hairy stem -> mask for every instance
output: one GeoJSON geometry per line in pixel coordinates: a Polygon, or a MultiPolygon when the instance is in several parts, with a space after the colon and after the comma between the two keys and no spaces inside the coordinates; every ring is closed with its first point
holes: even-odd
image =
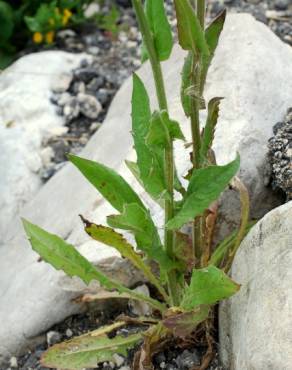
{"type": "MultiPolygon", "coordinates": [[[[199,113],[200,107],[200,69],[200,63],[199,58],[195,55],[193,55],[192,62],[192,72],[191,76],[193,89],[193,96],[191,100],[191,115],[190,113],[191,121],[192,144],[193,148],[193,168],[196,169],[199,167],[199,157],[201,144],[200,123],[199,113]]],[[[192,228],[192,243],[193,255],[196,261],[200,261],[201,254],[201,220],[198,216],[194,221],[192,228]]]]}
{"type": "MultiPolygon", "coordinates": [[[[153,73],[155,83],[158,102],[160,110],[168,110],[167,102],[161,65],[157,55],[152,34],[149,28],[142,4],[141,0],[132,0],[137,17],[140,29],[145,46],[146,46],[153,73]]],[[[174,203],[173,192],[174,194],[174,168],[173,147],[172,142],[169,147],[165,149],[164,162],[166,184],[169,197],[165,202],[165,225],[173,217],[174,203]]],[[[168,272],[168,286],[172,304],[174,305],[178,304],[178,292],[176,280],[176,275],[175,271],[168,272]]],[[[164,242],[166,250],[169,256],[173,258],[173,246],[174,240],[173,231],[165,229],[165,233],[164,242]]]]}
{"type": "MultiPolygon", "coordinates": [[[[193,90],[193,97],[191,101],[191,126],[193,149],[193,168],[195,169],[200,168],[199,159],[201,143],[200,120],[199,114],[202,96],[202,92],[204,88],[201,83],[202,79],[201,77],[203,69],[203,56],[193,54],[191,75],[193,90]]],[[[198,264],[200,264],[201,257],[203,252],[204,244],[203,238],[204,218],[200,216],[194,220],[192,228],[192,241],[193,255],[198,264]]],[[[205,6],[206,8],[205,0],[196,0],[196,12],[202,28],[203,30],[205,26],[205,6]]]]}

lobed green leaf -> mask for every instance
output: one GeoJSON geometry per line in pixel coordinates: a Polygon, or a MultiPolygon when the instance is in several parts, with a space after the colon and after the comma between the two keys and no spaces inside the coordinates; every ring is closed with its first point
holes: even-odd
{"type": "Polygon", "coordinates": [[[117,173],[113,170],[99,163],[78,157],[69,153],[68,157],[70,161],[74,164],[87,179],[103,196],[112,206],[121,213],[125,204],[133,203],[137,203],[143,208],[144,206],[142,202],[139,197],[125,180],[117,173]]]}
{"type": "Polygon", "coordinates": [[[211,305],[216,303],[224,299],[228,298],[237,293],[240,288],[240,286],[231,279],[221,270],[214,266],[211,265],[202,269],[194,269],[193,272],[190,284],[187,288],[184,295],[182,300],[181,307],[186,310],[192,310],[197,307],[201,305],[211,305]]]}
{"type": "Polygon", "coordinates": [[[235,175],[239,169],[240,163],[239,155],[234,161],[224,166],[211,166],[202,169],[194,170],[181,208],[175,216],[167,224],[168,229],[178,229],[188,222],[193,220],[196,217],[202,214],[212,202],[216,200],[224,190],[228,184],[235,175]]]}
{"type": "Polygon", "coordinates": [[[115,289],[121,293],[128,293],[133,299],[145,301],[155,308],[164,311],[164,305],[157,301],[151,298],[135,292],[125,287],[118,282],[108,277],[95,267],[72,246],[59,237],[44,230],[24,219],[23,221],[24,228],[29,239],[33,250],[37,252],[41,256],[43,260],[52,265],[55,269],[64,271],[69,277],[77,276],[88,285],[93,280],[99,281],[102,286],[109,290],[115,289]]]}

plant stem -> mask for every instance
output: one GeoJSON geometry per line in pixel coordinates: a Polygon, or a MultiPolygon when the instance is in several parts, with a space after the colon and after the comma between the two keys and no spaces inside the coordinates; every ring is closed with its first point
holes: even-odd
{"type": "Polygon", "coordinates": [[[205,17],[206,5],[205,0],[197,0],[197,4],[196,8],[197,16],[200,22],[202,28],[204,31],[205,21],[205,17]]]}
{"type": "MultiPolygon", "coordinates": [[[[203,86],[201,86],[201,76],[203,68],[203,61],[202,56],[193,54],[192,63],[192,72],[191,76],[194,93],[194,97],[191,101],[191,125],[193,149],[193,168],[195,169],[199,168],[199,159],[201,143],[200,122],[199,112],[200,108],[201,95],[203,90],[203,86]]],[[[192,243],[193,255],[198,264],[200,264],[202,254],[203,242],[203,225],[204,219],[201,217],[197,217],[194,221],[192,227],[192,243]]],[[[206,8],[205,0],[196,0],[196,8],[197,16],[200,22],[202,29],[204,29],[205,25],[205,6],[206,8]]]]}
{"type": "MultiPolygon", "coordinates": [[[[158,103],[160,110],[168,110],[167,102],[161,66],[155,47],[153,37],[148,24],[144,11],[141,0],[132,0],[145,46],[146,46],[153,73],[156,89],[158,103]]],[[[173,217],[174,201],[174,169],[173,146],[171,141],[171,145],[165,149],[164,158],[164,167],[166,184],[169,197],[169,199],[165,200],[165,225],[173,217]]],[[[177,276],[175,271],[170,271],[167,276],[169,292],[172,305],[178,305],[178,292],[176,280],[177,276]]],[[[174,240],[173,231],[169,230],[168,231],[165,226],[164,237],[164,242],[167,253],[172,259],[173,255],[173,246],[174,240]]]]}
{"type": "Polygon", "coordinates": [[[241,208],[241,222],[234,245],[231,251],[230,251],[226,265],[224,269],[227,273],[230,269],[233,261],[237,251],[242,241],[245,236],[247,227],[248,225],[250,209],[249,193],[245,185],[241,181],[238,177],[235,177],[232,182],[232,186],[239,191],[240,196],[241,208]]]}
{"type": "Polygon", "coordinates": [[[200,77],[199,70],[200,72],[199,64],[196,56],[193,54],[192,63],[192,70],[191,75],[193,90],[194,95],[191,100],[191,130],[192,134],[193,154],[193,167],[198,169],[199,161],[199,155],[201,143],[200,130],[199,107],[200,109],[199,95],[198,97],[199,90],[198,81],[200,77]]]}
{"type": "Polygon", "coordinates": [[[152,34],[149,28],[148,24],[141,1],[142,0],[132,0],[133,4],[137,17],[139,25],[143,40],[147,49],[154,77],[158,102],[159,104],[159,108],[163,110],[167,110],[167,101],[165,91],[164,84],[160,62],[159,62],[155,48],[152,34]]]}

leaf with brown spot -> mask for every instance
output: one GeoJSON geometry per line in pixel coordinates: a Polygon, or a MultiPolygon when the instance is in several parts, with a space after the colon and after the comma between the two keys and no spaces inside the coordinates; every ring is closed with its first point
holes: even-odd
{"type": "Polygon", "coordinates": [[[195,262],[192,249],[192,243],[191,239],[188,234],[183,233],[179,231],[177,231],[176,233],[175,231],[174,248],[174,254],[177,259],[183,264],[185,270],[189,272],[194,268],[195,262]]]}
{"type": "MultiPolygon", "coordinates": [[[[145,276],[158,290],[161,293],[167,303],[169,298],[165,290],[162,286],[159,281],[156,277],[152,272],[149,266],[145,264],[142,258],[139,254],[135,252],[134,247],[125,239],[123,235],[117,232],[111,228],[101,225],[97,225],[86,220],[82,218],[85,225],[85,231],[94,239],[116,249],[123,257],[128,259],[136,268],[142,272],[145,276]]],[[[134,206],[134,208],[138,207],[144,213],[144,209],[135,204],[129,206],[134,206]]],[[[122,215],[114,217],[122,217],[122,215]]]]}
{"type": "Polygon", "coordinates": [[[184,338],[191,334],[199,324],[208,318],[209,311],[210,307],[206,305],[201,305],[192,311],[180,313],[169,317],[163,320],[163,325],[172,332],[174,336],[178,336],[179,337],[184,338]]]}

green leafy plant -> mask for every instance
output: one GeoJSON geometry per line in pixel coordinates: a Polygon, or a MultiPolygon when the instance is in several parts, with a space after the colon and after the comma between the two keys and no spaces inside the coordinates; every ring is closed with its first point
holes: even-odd
{"type": "Polygon", "coordinates": [[[85,17],[85,12],[86,8],[93,0],[13,0],[15,1],[0,0],[0,20],[2,25],[0,32],[0,68],[4,68],[11,63],[15,57],[16,52],[26,46],[27,42],[31,39],[36,44],[40,44],[51,45],[55,40],[55,36],[56,32],[69,26],[75,28],[85,23],[95,23],[112,34],[115,38],[119,31],[118,18],[119,20],[119,13],[116,7],[112,6],[109,14],[98,14],[93,16],[89,19],[85,17]]]}
{"type": "Polygon", "coordinates": [[[179,180],[175,166],[173,144],[174,140],[185,140],[179,124],[170,117],[161,66],[161,62],[169,58],[173,45],[170,27],[164,9],[163,0],[146,0],[144,8],[141,0],[132,0],[143,39],[143,60],[149,59],[153,72],[159,109],[152,112],[147,91],[141,79],[135,73],[133,77],[132,108],[132,131],[137,162],[126,162],[129,168],[151,197],[163,208],[165,216],[163,241],[149,211],[137,194],[119,174],[104,165],[70,154],[69,159],[106,200],[116,209],[117,214],[106,217],[108,226],[99,225],[82,218],[86,233],[97,241],[114,248],[144,274],[152,288],[150,297],[130,289],[103,273],[88,261],[71,245],[24,219],[24,227],[33,249],[47,262],[71,276],[77,276],[87,284],[96,279],[108,292],[85,298],[91,300],[120,297],[146,302],[153,310],[153,316],[145,318],[122,317],[117,323],[50,348],[42,358],[42,364],[49,367],[77,369],[95,366],[97,362],[111,360],[114,353],[125,355],[128,348],[140,345],[140,350],[135,354],[133,370],[153,369],[152,357],[168,343],[179,341],[193,342],[196,338],[206,343],[208,349],[202,364],[203,369],[210,360],[212,351],[211,336],[214,306],[219,302],[233,296],[241,287],[227,275],[241,241],[251,226],[248,221],[249,215],[249,200],[246,188],[236,176],[240,165],[239,155],[230,163],[223,166],[216,165],[212,145],[219,113],[221,97],[216,97],[206,104],[203,96],[205,79],[225,21],[225,10],[205,28],[205,1],[175,0],[179,42],[187,54],[182,73],[181,101],[186,115],[190,120],[192,135],[192,160],[189,171],[185,178],[188,184],[185,188],[179,180]],[[221,243],[214,246],[213,236],[217,215],[217,200],[228,185],[240,191],[242,221],[240,227],[221,243]],[[127,337],[116,335],[116,328],[133,323],[147,329],[127,337]],[[135,246],[116,230],[129,230],[135,237],[135,246]],[[204,130],[201,125],[199,113],[201,109],[207,109],[207,117],[204,130]],[[191,236],[181,230],[186,225],[191,225],[192,231],[191,236]]]}

